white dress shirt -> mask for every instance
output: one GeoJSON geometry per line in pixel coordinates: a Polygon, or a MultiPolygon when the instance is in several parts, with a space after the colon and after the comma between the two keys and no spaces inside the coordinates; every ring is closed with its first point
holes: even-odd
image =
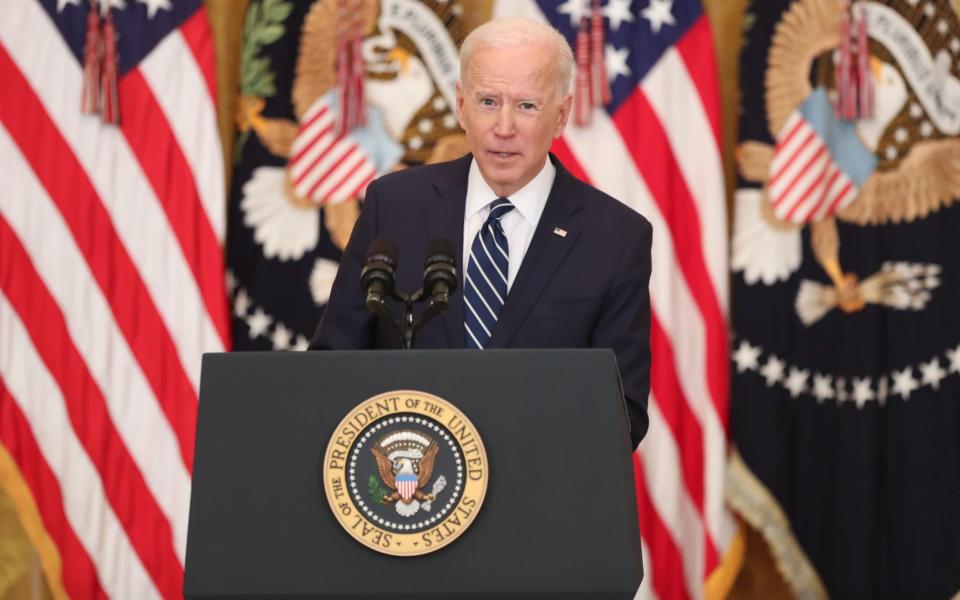
{"type": "MultiPolygon", "coordinates": [[[[508,198],[515,208],[500,219],[508,244],[509,264],[507,282],[508,293],[511,288],[533,236],[543,211],[555,178],[556,170],[548,157],[542,170],[526,185],[508,198]]],[[[473,160],[469,171],[464,220],[463,267],[464,274],[469,263],[471,247],[478,232],[488,217],[491,203],[499,197],[491,188],[484,179],[475,160],[473,160]]]]}

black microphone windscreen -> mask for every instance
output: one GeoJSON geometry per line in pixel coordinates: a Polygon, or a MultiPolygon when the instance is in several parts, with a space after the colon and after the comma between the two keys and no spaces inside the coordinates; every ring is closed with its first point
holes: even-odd
{"type": "Polygon", "coordinates": [[[381,261],[385,262],[390,266],[396,268],[398,251],[396,243],[392,240],[384,238],[377,238],[370,243],[367,253],[367,263],[375,261],[381,261]]]}
{"type": "Polygon", "coordinates": [[[427,246],[427,262],[442,260],[446,262],[452,261],[451,264],[455,264],[456,251],[453,244],[449,239],[438,238],[430,241],[427,246]],[[445,257],[445,259],[441,259],[438,257],[445,257]]]}

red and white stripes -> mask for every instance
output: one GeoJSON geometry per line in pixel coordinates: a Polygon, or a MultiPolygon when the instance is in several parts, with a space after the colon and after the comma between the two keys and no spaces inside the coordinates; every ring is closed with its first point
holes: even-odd
{"type": "Polygon", "coordinates": [[[800,224],[829,217],[850,204],[855,198],[858,190],[833,158],[827,145],[799,111],[795,111],[788,119],[783,128],[784,135],[776,144],[771,166],[771,176],[768,182],[769,193],[774,213],[779,219],[800,224]]]}
{"type": "Polygon", "coordinates": [[[212,83],[213,59],[209,27],[202,9],[156,47],[138,67],[120,78],[120,129],[79,112],[84,71],[39,2],[18,0],[0,23],[0,73],[5,89],[0,101],[0,160],[5,188],[0,203],[0,441],[15,460],[62,559],[64,588],[73,597],[177,597],[181,594],[201,354],[229,347],[229,325],[222,265],[225,201],[212,83]]]}
{"type": "Polygon", "coordinates": [[[342,202],[361,193],[376,175],[376,168],[350,136],[349,132],[342,134],[337,132],[336,116],[323,98],[318,98],[303,116],[299,130],[291,148],[290,171],[294,191],[301,197],[310,199],[319,204],[342,202]]]}

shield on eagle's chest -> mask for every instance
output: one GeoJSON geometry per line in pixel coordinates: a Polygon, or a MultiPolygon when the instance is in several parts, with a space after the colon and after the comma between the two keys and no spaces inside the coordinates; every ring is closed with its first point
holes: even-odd
{"type": "Polygon", "coordinates": [[[415,494],[417,487],[417,477],[413,474],[399,474],[395,480],[398,491],[404,501],[409,501],[415,494]]]}

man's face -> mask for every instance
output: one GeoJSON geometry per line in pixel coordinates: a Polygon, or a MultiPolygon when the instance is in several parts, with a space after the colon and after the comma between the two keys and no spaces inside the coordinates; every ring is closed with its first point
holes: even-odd
{"type": "Polygon", "coordinates": [[[457,84],[457,113],[474,157],[485,180],[499,196],[508,197],[523,187],[537,175],[544,165],[553,138],[560,136],[568,118],[571,102],[569,93],[560,98],[557,88],[556,68],[550,48],[541,44],[506,48],[480,47],[475,50],[464,76],[465,85],[457,84]]]}

